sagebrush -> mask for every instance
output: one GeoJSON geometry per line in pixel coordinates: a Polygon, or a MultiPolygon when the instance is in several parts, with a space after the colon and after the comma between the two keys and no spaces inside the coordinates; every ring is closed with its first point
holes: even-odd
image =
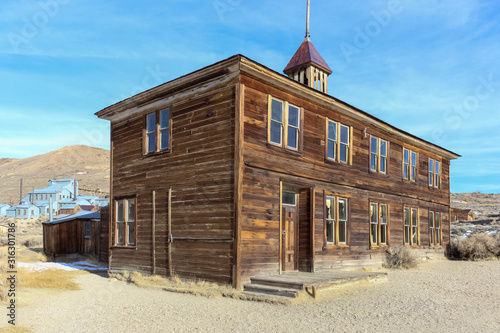
{"type": "Polygon", "coordinates": [[[403,268],[407,269],[417,267],[419,262],[417,256],[414,251],[404,246],[400,246],[398,247],[390,247],[387,251],[386,258],[385,267],[390,268],[403,268]]]}
{"type": "Polygon", "coordinates": [[[454,239],[451,243],[450,256],[453,258],[465,260],[491,260],[500,258],[500,234],[493,235],[481,233],[479,234],[475,234],[469,237],[454,239]]]}

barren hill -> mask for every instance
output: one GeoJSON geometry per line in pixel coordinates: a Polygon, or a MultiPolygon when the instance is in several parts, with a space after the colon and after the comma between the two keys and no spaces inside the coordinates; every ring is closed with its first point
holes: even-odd
{"type": "Polygon", "coordinates": [[[66,147],[44,154],[22,159],[0,159],[0,203],[11,203],[18,204],[20,193],[20,179],[23,178],[23,196],[28,192],[38,188],[45,188],[48,184],[48,180],[55,179],[76,178],[79,182],[82,195],[91,193],[81,189],[93,190],[100,189],[105,192],[109,192],[109,175],[110,155],[108,150],[80,145],[66,147]]]}

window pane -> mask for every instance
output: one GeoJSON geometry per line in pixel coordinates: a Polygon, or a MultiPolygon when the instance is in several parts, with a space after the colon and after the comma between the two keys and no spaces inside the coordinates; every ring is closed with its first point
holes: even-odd
{"type": "Polygon", "coordinates": [[[337,158],[336,157],[336,143],[334,141],[330,141],[329,139],[328,144],[328,158],[333,159],[337,158]]]}
{"type": "Polygon", "coordinates": [[[124,229],[125,223],[123,222],[117,222],[117,245],[124,245],[124,229]]]}
{"type": "Polygon", "coordinates": [[[147,115],[147,126],[146,128],[148,133],[153,132],[156,130],[156,113],[152,113],[152,114],[147,115]]]}
{"type": "Polygon", "coordinates": [[[371,156],[370,169],[376,171],[377,169],[377,155],[372,153],[371,155],[370,153],[371,156]]]}
{"type": "Polygon", "coordinates": [[[135,200],[133,199],[129,199],[131,200],[127,200],[128,206],[127,217],[127,221],[135,221],[135,200]]]}
{"type": "Polygon", "coordinates": [[[387,244],[387,225],[382,224],[381,226],[380,235],[380,243],[383,244],[387,244]]]}
{"type": "Polygon", "coordinates": [[[282,195],[282,202],[283,204],[294,205],[296,204],[296,194],[291,192],[283,192],[282,195]]]}
{"type": "Polygon", "coordinates": [[[160,111],[160,127],[161,129],[170,127],[169,126],[169,109],[165,109],[165,110],[160,111]]]}
{"type": "Polygon", "coordinates": [[[434,163],[433,159],[429,159],[429,172],[434,172],[434,163]]]}
{"type": "Polygon", "coordinates": [[[117,200],[117,212],[116,210],[117,221],[124,221],[124,205],[123,200],[119,200],[118,202],[117,200]]]}
{"type": "Polygon", "coordinates": [[[347,203],[346,199],[339,199],[339,220],[347,220],[347,203]]]}
{"type": "Polygon", "coordinates": [[[434,212],[430,212],[429,215],[429,226],[430,228],[434,228],[434,212]]]}
{"type": "Polygon", "coordinates": [[[409,150],[405,149],[404,150],[404,163],[409,164],[409,150]]]}
{"type": "Polygon", "coordinates": [[[432,186],[433,184],[433,173],[429,173],[429,177],[428,178],[429,182],[429,186],[432,186]]]}
{"type": "Polygon", "coordinates": [[[343,125],[341,125],[341,143],[347,144],[348,146],[349,140],[349,128],[343,125]]]}
{"type": "Polygon", "coordinates": [[[89,237],[91,236],[91,232],[90,223],[91,222],[87,221],[84,224],[84,235],[85,237],[89,237]]]}
{"type": "Polygon", "coordinates": [[[161,145],[160,149],[168,149],[169,147],[169,139],[170,141],[169,135],[170,131],[168,129],[166,130],[161,131],[161,145]]]}
{"type": "Polygon", "coordinates": [[[272,105],[271,114],[272,120],[276,121],[280,123],[283,123],[283,103],[280,101],[273,99],[272,100],[272,105]]]}
{"type": "Polygon", "coordinates": [[[436,213],[436,228],[440,228],[441,224],[441,217],[440,213],[436,213]]]}
{"type": "Polygon", "coordinates": [[[408,179],[408,178],[409,174],[408,176],[409,170],[409,165],[405,164],[404,167],[404,178],[407,179],[408,179]]]}
{"type": "Polygon", "coordinates": [[[383,140],[381,140],[380,143],[380,152],[381,156],[385,156],[386,158],[387,154],[387,142],[383,140]]]}
{"type": "Polygon", "coordinates": [[[387,218],[388,212],[387,205],[380,205],[380,212],[381,220],[381,224],[387,224],[387,218]]]}
{"type": "Polygon", "coordinates": [[[135,222],[128,222],[127,225],[128,229],[128,233],[127,244],[130,245],[134,245],[135,243],[135,222]]]}
{"type": "Polygon", "coordinates": [[[273,121],[272,123],[271,121],[271,142],[279,144],[281,144],[282,126],[281,124],[273,121]]]}
{"type": "Polygon", "coordinates": [[[288,127],[288,147],[291,148],[297,149],[298,147],[298,130],[292,127],[288,127]]]}
{"type": "Polygon", "coordinates": [[[411,168],[411,180],[414,181],[416,180],[416,169],[413,165],[411,168]]]}
{"type": "Polygon", "coordinates": [[[347,163],[348,147],[346,145],[342,144],[340,146],[340,161],[345,162],[347,163]]]}
{"type": "Polygon", "coordinates": [[[152,133],[147,135],[148,140],[148,144],[147,151],[148,153],[153,152],[156,150],[156,133],[154,132],[152,133]]]}
{"type": "Polygon", "coordinates": [[[380,172],[385,173],[386,171],[386,159],[385,157],[381,157],[380,160],[380,172]]]}
{"type": "Polygon", "coordinates": [[[409,244],[410,242],[410,227],[405,225],[405,244],[409,244]]]}
{"type": "Polygon", "coordinates": [[[299,108],[289,105],[288,125],[291,126],[299,128],[299,108]]]}
{"type": "Polygon", "coordinates": [[[346,243],[347,237],[347,232],[346,221],[339,221],[339,243],[346,243]]]}
{"type": "Polygon", "coordinates": [[[329,219],[335,219],[335,199],[332,197],[327,197],[326,200],[326,218],[329,219]]]}
{"type": "Polygon", "coordinates": [[[405,208],[405,218],[404,223],[409,226],[410,224],[410,210],[409,208],[405,208]]]}
{"type": "Polygon", "coordinates": [[[337,124],[336,122],[328,121],[328,138],[334,141],[338,140],[337,139],[337,124]]]}
{"type": "Polygon", "coordinates": [[[415,227],[413,227],[412,230],[412,243],[414,244],[418,244],[418,229],[415,227]]]}
{"type": "Polygon", "coordinates": [[[416,227],[418,224],[418,210],[416,209],[412,209],[412,225],[416,227]]]}
{"type": "Polygon", "coordinates": [[[373,244],[377,244],[377,238],[378,224],[373,224],[372,222],[371,227],[371,243],[373,244]]]}
{"type": "Polygon", "coordinates": [[[373,223],[378,223],[378,208],[376,203],[372,203],[370,206],[370,221],[373,223]]]}
{"type": "Polygon", "coordinates": [[[372,137],[371,140],[371,152],[375,154],[379,153],[378,152],[378,139],[374,137],[372,137]]]}

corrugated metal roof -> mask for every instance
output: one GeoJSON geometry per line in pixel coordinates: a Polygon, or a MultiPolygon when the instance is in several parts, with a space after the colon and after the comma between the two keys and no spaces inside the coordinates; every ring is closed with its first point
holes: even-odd
{"type": "Polygon", "coordinates": [[[70,221],[78,219],[100,219],[100,212],[93,212],[83,211],[83,210],[74,214],[61,218],[50,221],[43,222],[43,224],[56,224],[70,221]]]}

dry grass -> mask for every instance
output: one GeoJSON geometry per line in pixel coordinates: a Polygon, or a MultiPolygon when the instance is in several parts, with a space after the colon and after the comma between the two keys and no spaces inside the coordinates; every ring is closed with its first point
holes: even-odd
{"type": "Polygon", "coordinates": [[[384,267],[391,268],[402,268],[406,269],[418,267],[418,260],[416,254],[410,249],[404,246],[398,247],[390,247],[387,251],[386,257],[386,261],[384,267]]]}
{"type": "Polygon", "coordinates": [[[492,260],[500,258],[500,235],[496,234],[495,236],[488,234],[475,234],[469,237],[454,239],[451,244],[450,256],[453,258],[465,260],[492,260]]]}
{"type": "Polygon", "coordinates": [[[11,325],[7,327],[3,327],[2,330],[3,333],[29,333],[33,332],[30,328],[16,325],[17,326],[13,326],[11,325]]]}
{"type": "Polygon", "coordinates": [[[20,268],[18,268],[17,279],[18,286],[22,288],[39,288],[48,289],[71,290],[80,290],[79,285],[74,280],[75,277],[80,274],[85,274],[81,271],[48,270],[46,270],[39,272],[35,272],[20,268]]]}
{"type": "MultiPolygon", "coordinates": [[[[162,277],[157,275],[149,276],[144,276],[137,272],[130,273],[126,271],[120,274],[111,274],[109,277],[135,284],[140,287],[153,288],[171,292],[183,293],[210,298],[217,298],[224,297],[242,300],[246,300],[257,301],[275,304],[291,304],[291,301],[273,299],[273,298],[251,296],[234,289],[230,286],[226,286],[201,280],[197,281],[187,280],[183,280],[176,276],[170,278],[162,277]]],[[[301,299],[299,296],[299,302],[301,299]]]]}
{"type": "Polygon", "coordinates": [[[8,286],[7,288],[6,278],[8,277],[6,273],[8,269],[7,254],[7,249],[6,247],[2,247],[1,249],[0,247],[0,302],[2,302],[7,298],[7,294],[8,286]]]}

